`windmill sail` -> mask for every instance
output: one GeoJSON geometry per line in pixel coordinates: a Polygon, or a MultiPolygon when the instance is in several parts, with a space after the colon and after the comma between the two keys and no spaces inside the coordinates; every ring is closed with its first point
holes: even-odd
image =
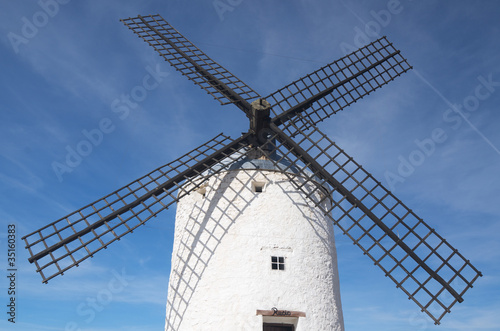
{"type": "Polygon", "coordinates": [[[273,107],[273,123],[279,125],[294,117],[298,113],[304,112],[307,116],[309,125],[317,124],[396,78],[411,69],[406,60],[385,37],[383,37],[317,70],[312,73],[285,86],[265,98],[273,107]]]}
{"type": "Polygon", "coordinates": [[[233,103],[245,112],[250,109],[248,103],[259,96],[256,92],[227,70],[214,61],[194,45],[175,29],[159,15],[150,15],[120,20],[135,33],[151,46],[168,62],[176,69],[215,98],[222,104],[226,104],[233,103]]]}
{"type": "Polygon", "coordinates": [[[281,162],[287,164],[295,169],[302,169],[301,173],[304,178],[319,183],[316,190],[305,189],[305,184],[296,187],[303,191],[317,207],[321,208],[344,233],[411,299],[438,324],[442,318],[456,302],[463,302],[462,296],[482,274],[470,262],[434,230],[324,134],[314,126],[305,134],[296,124],[290,121],[284,132],[276,127],[272,127],[277,133],[272,139],[276,145],[281,162]],[[328,188],[328,194],[317,194],[328,188]],[[294,141],[288,136],[295,136],[294,141]]]}
{"type": "Polygon", "coordinates": [[[44,282],[45,282],[73,267],[120,238],[129,233],[198,187],[203,183],[203,176],[208,176],[207,170],[214,169],[210,174],[217,173],[227,168],[230,163],[238,161],[246,155],[240,151],[246,146],[247,135],[235,140],[221,134],[178,159],[159,168],[104,197],[80,209],[23,237],[30,254],[29,262],[34,262],[44,282]],[[180,186],[188,182],[194,185],[180,186]]]}

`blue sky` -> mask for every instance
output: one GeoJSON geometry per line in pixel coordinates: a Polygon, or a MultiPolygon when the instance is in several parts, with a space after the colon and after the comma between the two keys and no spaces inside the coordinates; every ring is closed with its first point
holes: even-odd
{"type": "MultiPolygon", "coordinates": [[[[437,328],[343,235],[336,235],[346,330],[500,330],[500,202],[500,22],[500,4],[493,1],[278,1],[220,0],[228,10],[217,12],[212,1],[57,1],[3,1],[0,5],[0,179],[0,267],[7,270],[7,224],[16,224],[18,238],[118,188],[176,158],[221,132],[237,137],[249,128],[244,114],[235,107],[221,105],[169,67],[155,52],[118,21],[122,18],[159,13],[189,39],[263,96],[343,55],[345,51],[386,34],[415,69],[321,124],[320,128],[465,255],[484,275],[437,328]],[[104,126],[106,132],[82,159],[74,159],[68,172],[54,172],[53,163],[65,164],[68,153],[89,140],[85,133],[104,126]],[[134,91],[153,70],[158,82],[126,114],[113,111],[112,106],[134,91]],[[422,160],[409,169],[402,168],[421,148],[422,142],[433,138],[433,131],[442,133],[422,160]]],[[[44,285],[29,262],[22,244],[18,242],[17,324],[8,323],[2,311],[1,330],[158,330],[163,328],[175,212],[173,208],[80,266],[44,285]]],[[[2,308],[7,302],[7,280],[3,277],[0,286],[2,308]]]]}

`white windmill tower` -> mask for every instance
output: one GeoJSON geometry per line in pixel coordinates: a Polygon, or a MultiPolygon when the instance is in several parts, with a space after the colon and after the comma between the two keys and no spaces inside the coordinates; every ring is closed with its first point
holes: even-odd
{"type": "Polygon", "coordinates": [[[301,174],[279,163],[267,159],[246,158],[239,162],[232,163],[228,169],[207,178],[200,188],[178,201],[171,276],[169,284],[166,323],[166,330],[263,330],[295,330],[344,330],[340,298],[338,271],[332,223],[328,217],[310,201],[307,195],[295,187],[302,184],[307,192],[315,192],[315,201],[324,200],[325,191],[317,191],[317,183],[305,182],[301,174]]]}
{"type": "Polygon", "coordinates": [[[384,37],[262,98],[249,87],[198,49],[158,15],[131,17],[122,21],[149,44],[176,69],[223,104],[235,104],[250,120],[250,130],[235,140],[221,134],[178,159],[157,169],[114,192],[24,237],[30,256],[29,261],[35,264],[45,282],[73,267],[141,225],[174,203],[178,203],[173,257],[168,296],[166,330],[267,330],[272,331],[343,330],[333,224],[352,240],[398,287],[438,324],[441,319],[482,274],[455,249],[316,127],[317,123],[329,117],[410,69],[405,59],[384,37]]]}

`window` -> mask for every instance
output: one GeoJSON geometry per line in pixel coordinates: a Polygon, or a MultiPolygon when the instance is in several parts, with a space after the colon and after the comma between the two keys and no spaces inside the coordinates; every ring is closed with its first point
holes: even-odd
{"type": "Polygon", "coordinates": [[[252,183],[252,187],[254,192],[258,193],[262,193],[264,190],[265,184],[267,183],[263,182],[258,182],[256,181],[252,183]]]}
{"type": "Polygon", "coordinates": [[[284,257],[271,256],[271,264],[272,270],[285,270],[285,266],[284,257]]]}
{"type": "Polygon", "coordinates": [[[201,186],[195,191],[198,193],[204,198],[205,198],[207,190],[207,186],[209,185],[206,184],[201,186]]]}

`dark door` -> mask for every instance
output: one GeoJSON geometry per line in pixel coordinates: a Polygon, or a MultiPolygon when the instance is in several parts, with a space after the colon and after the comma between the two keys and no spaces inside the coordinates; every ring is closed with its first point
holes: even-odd
{"type": "Polygon", "coordinates": [[[275,324],[264,324],[263,327],[263,331],[294,331],[294,327],[293,325],[275,324]]]}

